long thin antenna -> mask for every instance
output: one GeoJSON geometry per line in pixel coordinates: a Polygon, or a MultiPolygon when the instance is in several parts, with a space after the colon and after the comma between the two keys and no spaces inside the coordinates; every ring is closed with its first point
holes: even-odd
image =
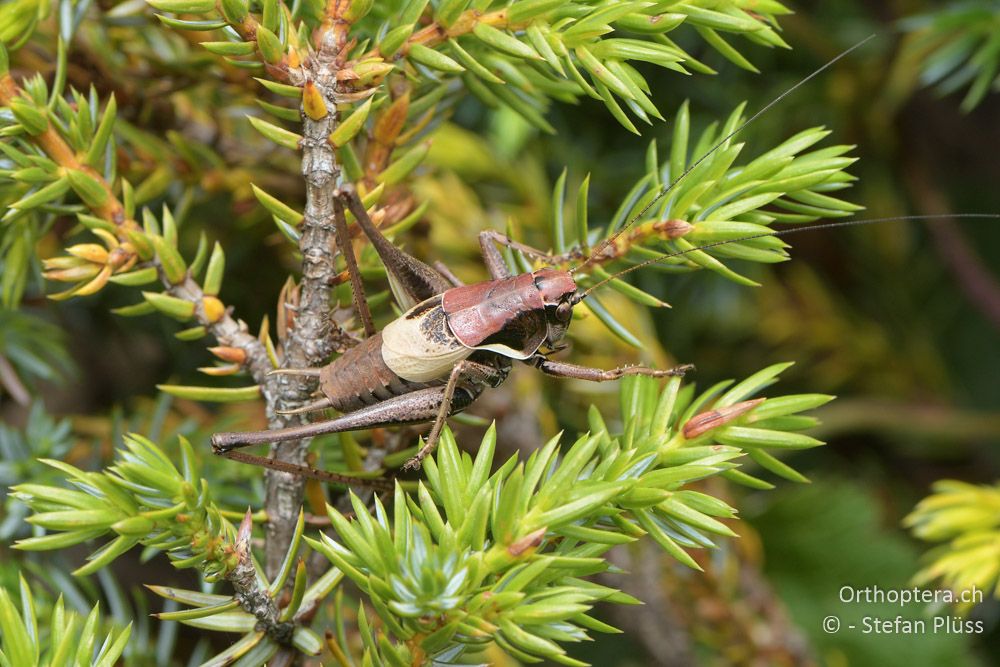
{"type": "Polygon", "coordinates": [[[638,213],[614,234],[598,244],[591,252],[587,259],[575,268],[571,269],[569,273],[574,273],[585,267],[607,247],[637,222],[648,211],[659,201],[671,191],[689,174],[709,157],[722,147],[731,139],[769,110],[799,88],[854,51],[875,37],[874,33],[845,50],[779,95],[718,142],[713,147],[700,157],[664,188],[638,213]]]}
{"type": "Polygon", "coordinates": [[[659,256],[649,259],[627,268],[587,288],[581,295],[581,299],[586,298],[589,294],[612,280],[649,265],[665,261],[669,259],[718,246],[766,237],[780,237],[800,233],[842,227],[857,226],[888,222],[914,220],[930,220],[946,218],[973,218],[1000,219],[1000,214],[963,213],[965,214],[944,214],[930,215],[900,216],[844,221],[835,222],[781,230],[765,233],[755,234],[733,239],[716,241],[700,246],[659,256]]]}

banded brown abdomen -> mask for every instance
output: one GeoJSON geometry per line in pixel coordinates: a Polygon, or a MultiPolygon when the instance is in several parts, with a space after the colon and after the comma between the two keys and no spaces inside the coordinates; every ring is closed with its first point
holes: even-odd
{"type": "Polygon", "coordinates": [[[348,350],[321,370],[320,389],[329,400],[333,408],[341,412],[350,412],[394,396],[398,396],[420,388],[424,388],[433,385],[407,381],[401,378],[388,367],[383,359],[382,352],[383,341],[381,331],[348,350]]]}

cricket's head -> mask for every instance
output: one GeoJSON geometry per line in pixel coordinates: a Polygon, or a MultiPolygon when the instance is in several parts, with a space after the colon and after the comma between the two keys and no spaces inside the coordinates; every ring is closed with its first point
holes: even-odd
{"type": "Polygon", "coordinates": [[[581,300],[577,285],[570,272],[547,268],[537,271],[533,274],[534,282],[545,306],[547,329],[545,344],[552,346],[563,338],[571,320],[573,306],[581,300]]]}

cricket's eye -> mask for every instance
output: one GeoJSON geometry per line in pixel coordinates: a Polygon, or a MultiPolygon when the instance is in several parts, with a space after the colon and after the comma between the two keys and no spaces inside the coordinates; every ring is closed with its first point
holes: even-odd
{"type": "Polygon", "coordinates": [[[561,322],[567,322],[571,319],[572,313],[572,305],[567,302],[562,302],[557,307],[555,313],[557,320],[561,322]]]}

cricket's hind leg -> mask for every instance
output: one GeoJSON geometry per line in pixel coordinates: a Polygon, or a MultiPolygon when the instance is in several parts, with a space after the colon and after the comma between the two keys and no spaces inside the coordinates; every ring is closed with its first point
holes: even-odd
{"type": "Polygon", "coordinates": [[[390,285],[402,309],[406,310],[416,304],[441,293],[452,287],[449,281],[437,271],[421,261],[402,251],[387,239],[371,220],[357,192],[351,184],[343,184],[337,192],[337,197],[353,214],[362,230],[369,239],[382,261],[390,278],[390,285]]]}
{"type": "MultiPolygon", "coordinates": [[[[370,337],[376,332],[366,297],[360,272],[351,242],[346,220],[343,202],[336,198],[333,202],[333,209],[334,229],[337,246],[344,258],[350,279],[355,310],[363,325],[366,339],[370,337]]],[[[308,261],[308,257],[304,257],[304,261],[308,261]]]]}
{"type": "Polygon", "coordinates": [[[382,478],[371,479],[354,477],[239,451],[243,447],[251,445],[295,440],[323,434],[350,431],[404,423],[424,422],[433,420],[438,416],[445,387],[434,387],[390,399],[329,420],[287,428],[250,432],[215,433],[210,440],[215,454],[240,462],[285,472],[320,481],[367,487],[387,491],[392,489],[392,481],[382,478]]]}
{"type": "Polygon", "coordinates": [[[500,385],[509,373],[509,366],[502,358],[492,363],[465,359],[455,366],[445,385],[416,391],[384,400],[329,420],[292,427],[252,432],[227,432],[214,434],[211,439],[213,453],[265,466],[261,461],[270,459],[243,454],[231,456],[237,450],[247,446],[293,440],[325,434],[367,429],[400,424],[434,422],[425,444],[416,455],[405,464],[404,468],[415,469],[435,449],[448,416],[463,410],[476,400],[484,387],[500,385]]]}
{"type": "Polygon", "coordinates": [[[214,434],[211,439],[213,451],[219,455],[248,446],[294,440],[326,434],[368,429],[394,425],[431,422],[438,418],[446,391],[446,386],[437,386],[393,397],[328,420],[285,428],[250,432],[224,432],[214,434]]]}

